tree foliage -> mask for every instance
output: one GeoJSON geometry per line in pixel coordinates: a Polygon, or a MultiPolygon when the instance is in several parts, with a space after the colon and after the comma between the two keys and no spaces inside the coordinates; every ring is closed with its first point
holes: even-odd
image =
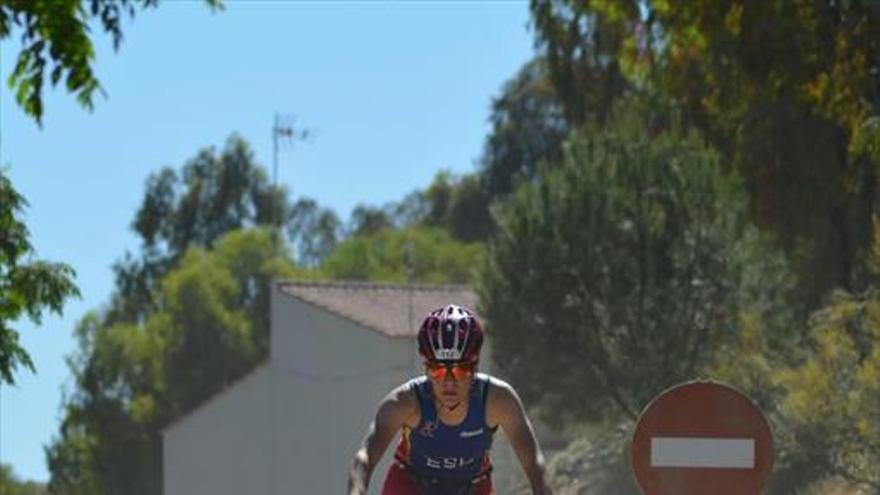
{"type": "Polygon", "coordinates": [[[299,204],[309,208],[289,207],[285,190],[269,186],[265,172],[256,162],[247,143],[233,135],[220,153],[205,148],[183,166],[181,173],[168,167],[148,178],[142,203],[131,226],[142,240],[141,253],[128,256],[116,266],[117,286],[108,309],[85,316],[75,329],[80,348],[68,361],[75,380],[73,393],[65,401],[61,431],[47,452],[53,492],[66,494],[161,493],[161,429],[249,371],[268,356],[270,280],[277,277],[311,278],[312,274],[295,268],[290,249],[281,234],[284,230],[301,242],[320,244],[302,237],[317,229],[309,215],[328,216],[317,204],[304,198],[299,204]]]}
{"type": "Polygon", "coordinates": [[[570,131],[570,125],[563,115],[562,105],[550,80],[545,59],[536,58],[523,66],[503,87],[499,96],[492,100],[490,120],[492,128],[485,141],[484,149],[474,172],[457,175],[445,170],[438,172],[428,186],[380,209],[360,206],[353,215],[349,232],[356,234],[374,232],[382,228],[420,226],[447,230],[455,240],[467,243],[484,242],[495,232],[491,211],[492,205],[510,194],[519,181],[538,180],[543,165],[556,162],[561,155],[562,143],[570,131]]]}
{"type": "Polygon", "coordinates": [[[16,476],[11,467],[7,464],[0,464],[0,495],[46,495],[47,493],[45,485],[29,481],[22,481],[16,476]]]}
{"type": "Polygon", "coordinates": [[[420,227],[445,230],[456,241],[467,243],[485,241],[492,232],[492,221],[490,217],[490,208],[493,198],[487,190],[481,172],[458,175],[442,169],[425,189],[415,190],[399,201],[389,203],[381,207],[365,205],[358,205],[352,213],[347,230],[349,236],[354,237],[374,234],[386,229],[403,229],[420,227]]]}
{"type": "MultiPolygon", "coordinates": [[[[122,25],[126,14],[132,18],[138,10],[153,8],[158,5],[158,0],[18,0],[1,0],[0,5],[0,41],[20,30],[22,46],[8,80],[9,87],[15,92],[16,101],[29,116],[40,123],[43,115],[43,90],[47,77],[53,87],[63,80],[67,91],[76,94],[77,101],[87,109],[92,110],[94,94],[104,92],[93,68],[95,53],[91,30],[91,26],[100,26],[113,42],[114,49],[118,50],[123,38],[122,25]]],[[[222,7],[221,0],[205,0],[208,5],[215,9],[222,7]]]]}
{"type": "Polygon", "coordinates": [[[349,237],[366,236],[378,233],[380,231],[394,227],[394,220],[389,211],[389,206],[385,208],[361,204],[352,211],[347,230],[349,237]]]}
{"type": "Polygon", "coordinates": [[[316,201],[308,198],[304,198],[297,201],[289,211],[287,223],[288,237],[293,247],[299,265],[312,268],[318,266],[336,247],[342,236],[342,223],[334,211],[328,208],[321,208],[316,201]]]}
{"type": "Polygon", "coordinates": [[[269,294],[272,278],[304,276],[293,267],[280,240],[267,228],[231,232],[217,240],[212,251],[193,247],[185,253],[179,265],[167,273],[157,287],[156,308],[143,322],[109,322],[93,312],[78,324],[79,352],[69,360],[76,388],[65,404],[65,416],[60,434],[48,450],[52,493],[137,493],[152,494],[161,492],[161,428],[248,372],[268,355],[269,325],[269,294]]]}
{"type": "MultiPolygon", "coordinates": [[[[751,215],[757,224],[776,235],[799,267],[801,296],[815,307],[834,286],[852,290],[864,286],[865,263],[876,193],[876,166],[880,163],[878,113],[880,100],[880,11],[875,2],[771,1],[680,2],[594,1],[589,2],[532,0],[532,10],[542,49],[555,60],[550,67],[559,92],[564,95],[589,48],[610,66],[620,68],[628,83],[683,118],[686,124],[696,126],[742,176],[749,192],[751,215]]],[[[563,98],[569,116],[577,112],[578,98],[563,98]]],[[[574,84],[574,89],[588,95],[597,93],[593,84],[574,84]]]]}
{"type": "MultiPolygon", "coordinates": [[[[631,84],[624,75],[618,55],[623,46],[627,33],[614,20],[594,7],[594,2],[540,0],[531,0],[531,10],[537,41],[548,66],[550,79],[562,105],[563,114],[569,125],[575,128],[590,124],[603,125],[611,121],[617,99],[627,93],[631,84]]],[[[635,2],[617,2],[616,8],[638,11],[635,2]]]]}
{"type": "MultiPolygon", "coordinates": [[[[252,369],[267,356],[269,337],[269,292],[272,278],[313,278],[320,275],[295,268],[284,245],[271,228],[236,230],[215,240],[210,248],[191,247],[153,288],[154,308],[140,321],[114,321],[94,312],[82,320],[77,329],[80,350],[69,361],[77,386],[65,405],[65,415],[60,433],[48,450],[52,492],[62,494],[97,493],[159,493],[161,489],[161,428],[190,410],[252,369]]],[[[437,229],[386,230],[345,240],[322,264],[323,276],[402,282],[408,280],[448,283],[467,281],[480,253],[479,246],[459,244],[437,229]]]]}
{"type": "Polygon", "coordinates": [[[493,199],[485,186],[482,173],[455,175],[447,171],[441,171],[436,174],[431,184],[423,191],[417,191],[418,199],[422,204],[419,209],[420,213],[411,224],[432,228],[442,229],[449,233],[455,240],[466,243],[485,241],[492,232],[490,209],[493,199]]]}
{"type": "Polygon", "coordinates": [[[387,229],[368,235],[354,236],[342,242],[320,267],[321,273],[333,279],[381,281],[403,283],[409,281],[429,283],[468,283],[474,275],[482,253],[481,246],[473,243],[467,244],[453,240],[445,230],[411,227],[404,229],[387,229]]]}
{"type": "Polygon", "coordinates": [[[562,143],[570,131],[571,125],[565,118],[562,105],[549,76],[546,60],[538,57],[524,65],[503,87],[500,95],[492,100],[490,120],[492,126],[475,172],[458,176],[445,172],[438,173],[429,187],[420,193],[423,206],[420,220],[423,225],[446,229],[456,239],[464,242],[487,241],[495,231],[491,213],[492,205],[510,194],[518,182],[538,180],[543,165],[557,162],[561,155],[562,143]]]}
{"type": "MultiPolygon", "coordinates": [[[[43,113],[42,95],[47,69],[52,86],[64,79],[67,91],[75,93],[80,104],[91,110],[95,91],[103,91],[93,71],[94,48],[90,34],[90,22],[96,19],[113,40],[114,48],[118,49],[122,40],[123,14],[134,16],[137,9],[154,7],[159,0],[90,0],[86,2],[75,0],[0,0],[0,41],[14,34],[20,34],[22,47],[7,83],[15,93],[16,101],[31,118],[41,124],[43,113]]],[[[18,333],[6,324],[25,314],[38,323],[45,308],[60,314],[64,299],[79,294],[73,282],[74,270],[66,264],[29,260],[21,265],[22,257],[33,254],[26,227],[17,217],[25,201],[15,190],[4,173],[0,171],[0,228],[3,254],[0,260],[0,371],[0,382],[13,383],[12,373],[19,365],[35,370],[28,353],[18,344],[18,333]]],[[[213,8],[221,7],[220,0],[205,0],[213,8]]]]}
{"type": "Polygon", "coordinates": [[[527,400],[541,402],[550,419],[558,420],[586,414],[592,417],[633,416],[657,392],[700,371],[717,342],[729,331],[737,303],[742,267],[736,260],[736,247],[745,230],[742,219],[743,200],[736,181],[722,174],[717,155],[695,138],[670,134],[654,139],[626,130],[578,137],[570,143],[562,163],[536,183],[523,185],[499,211],[499,232],[490,245],[486,268],[482,275],[481,301],[494,333],[493,349],[500,367],[521,390],[527,400]]]}
{"type": "Polygon", "coordinates": [[[568,135],[573,124],[566,120],[562,103],[550,78],[546,60],[539,57],[524,65],[514,77],[506,83],[500,96],[493,98],[491,118],[492,130],[487,138],[479,170],[489,197],[493,199],[504,196],[512,192],[518,180],[534,180],[539,176],[541,163],[556,163],[561,157],[562,143],[568,135]]]}
{"type": "Polygon", "coordinates": [[[72,297],[79,297],[79,292],[74,283],[75,271],[66,264],[36,259],[34,249],[29,240],[29,232],[21,217],[27,202],[13,187],[4,171],[0,168],[0,383],[14,384],[14,374],[20,366],[35,372],[34,365],[28,353],[19,343],[19,332],[13,327],[24,315],[39,325],[45,310],[61,315],[64,301],[72,297]]]}
{"type": "MultiPolygon", "coordinates": [[[[777,452],[773,478],[768,492],[774,495],[801,494],[813,487],[821,492],[824,482],[836,478],[845,480],[849,485],[871,492],[880,488],[876,467],[880,459],[880,424],[877,420],[880,393],[880,299],[876,281],[858,295],[835,290],[827,305],[813,312],[809,320],[806,342],[785,350],[775,342],[778,330],[767,314],[760,316],[748,313],[742,315],[738,338],[716,355],[713,376],[733,384],[745,392],[759,404],[772,421],[777,452]]],[[[875,236],[872,252],[872,265],[880,259],[880,239],[875,236]]]]}
{"type": "Polygon", "coordinates": [[[739,303],[728,305],[733,338],[720,342],[705,372],[739,386],[757,400],[772,419],[779,438],[779,453],[769,493],[786,494],[821,491],[830,477],[844,478],[870,491],[876,489],[876,454],[876,439],[861,424],[877,424],[876,416],[863,416],[880,381],[870,372],[874,343],[867,328],[876,280],[870,255],[877,205],[877,169],[880,159],[880,9],[875,2],[776,1],[750,2],[738,0],[714,2],[532,0],[531,9],[540,55],[547,60],[550,77],[569,125],[601,124],[602,106],[590,102],[609,102],[612,123],[624,102],[653,135],[676,124],[696,129],[720,154],[723,168],[740,176],[748,199],[748,218],[763,232],[745,235],[733,247],[740,278],[734,279],[739,303]],[[602,85],[601,72],[623,76],[624,86],[602,85]]]}
{"type": "Polygon", "coordinates": [[[877,415],[880,410],[880,294],[875,286],[860,295],[837,292],[826,307],[814,314],[809,328],[813,350],[802,364],[792,369],[780,371],[777,377],[786,392],[781,406],[785,423],[783,431],[786,440],[801,453],[810,453],[810,468],[828,476],[840,476],[869,490],[880,491],[880,474],[876,468],[880,463],[880,422],[877,415]]]}
{"type": "Polygon", "coordinates": [[[257,164],[251,147],[240,137],[232,135],[220,153],[211,148],[203,149],[183,166],[180,173],[169,167],[150,175],[146,182],[144,197],[131,226],[142,242],[140,257],[129,254],[114,266],[117,290],[108,319],[123,321],[140,321],[155,308],[154,286],[180,259],[190,247],[210,248],[223,234],[233,230],[256,226],[281,226],[291,214],[285,190],[276,188],[269,183],[264,169],[257,164]]]}

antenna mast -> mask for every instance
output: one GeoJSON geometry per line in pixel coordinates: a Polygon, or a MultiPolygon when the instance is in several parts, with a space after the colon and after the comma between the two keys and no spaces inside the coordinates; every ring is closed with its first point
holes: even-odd
{"type": "Polygon", "coordinates": [[[295,129],[294,124],[295,118],[291,116],[282,116],[276,112],[272,129],[273,147],[273,186],[278,187],[278,161],[279,143],[285,143],[292,146],[293,142],[296,140],[304,141],[308,140],[311,134],[308,129],[295,129]]]}

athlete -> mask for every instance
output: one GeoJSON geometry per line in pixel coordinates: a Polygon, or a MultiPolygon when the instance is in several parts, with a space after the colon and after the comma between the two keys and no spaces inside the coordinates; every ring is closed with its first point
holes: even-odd
{"type": "Polygon", "coordinates": [[[425,365],[425,375],[411,380],[392,390],[380,403],[375,417],[351,465],[348,486],[348,495],[365,495],[372,472],[397,432],[401,431],[401,438],[383,484],[381,495],[493,495],[489,454],[494,434],[499,426],[505,432],[530,483],[533,494],[542,495],[551,493],[546,483],[543,456],[517,393],[507,383],[476,371],[484,332],[475,314],[462,306],[448,305],[428,313],[418,332],[418,349],[425,365]]]}

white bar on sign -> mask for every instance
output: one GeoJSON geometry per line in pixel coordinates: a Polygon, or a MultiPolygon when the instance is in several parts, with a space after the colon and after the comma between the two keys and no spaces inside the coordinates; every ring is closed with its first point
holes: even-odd
{"type": "Polygon", "coordinates": [[[753,469],[755,465],[755,439],[711,438],[661,437],[652,437],[651,442],[651,467],[715,468],[730,468],[753,469]]]}

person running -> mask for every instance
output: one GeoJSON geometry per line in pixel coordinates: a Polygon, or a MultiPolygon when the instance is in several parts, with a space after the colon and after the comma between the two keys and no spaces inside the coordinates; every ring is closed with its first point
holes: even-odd
{"type": "Polygon", "coordinates": [[[418,331],[418,351],[424,362],[425,374],[396,387],[379,403],[377,412],[349,468],[348,495],[365,495],[374,469],[398,431],[401,437],[382,487],[382,495],[493,495],[489,453],[494,435],[499,426],[504,431],[529,481],[533,494],[542,495],[551,493],[545,479],[544,459],[529,420],[513,387],[503,381],[477,371],[484,334],[477,316],[469,309],[456,305],[448,305],[429,312],[418,331]]]}

